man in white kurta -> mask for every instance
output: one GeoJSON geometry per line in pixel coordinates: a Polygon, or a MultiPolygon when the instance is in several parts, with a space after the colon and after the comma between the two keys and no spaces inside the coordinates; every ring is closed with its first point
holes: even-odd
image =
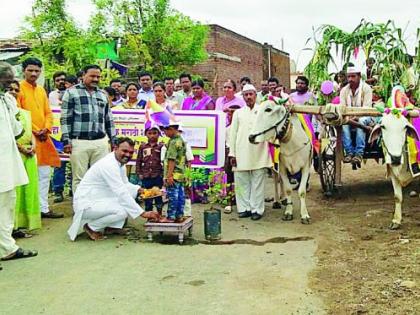
{"type": "MultiPolygon", "coordinates": [[[[19,249],[12,237],[12,233],[14,225],[16,194],[15,187],[28,184],[28,178],[20,155],[17,148],[15,137],[19,136],[23,131],[22,126],[16,119],[18,111],[15,99],[9,94],[5,94],[5,90],[12,80],[14,76],[12,68],[8,64],[0,63],[0,164],[1,168],[0,177],[0,259],[10,258],[15,256],[19,249]]],[[[21,256],[24,252],[19,252],[21,256]]],[[[16,258],[24,258],[22,257],[15,257],[16,258]]]]}
{"type": "Polygon", "coordinates": [[[235,193],[238,213],[240,218],[250,217],[254,220],[259,220],[262,216],[264,212],[264,188],[266,169],[272,167],[272,161],[269,152],[268,143],[264,142],[257,144],[251,144],[249,138],[251,131],[257,122],[256,119],[258,107],[256,104],[256,90],[254,86],[248,84],[243,87],[242,93],[247,106],[241,108],[234,112],[230,129],[230,150],[229,155],[233,166],[235,186],[235,193]]]}
{"type": "Polygon", "coordinates": [[[96,163],[87,171],[76,191],[73,204],[74,214],[73,222],[68,232],[70,239],[74,241],[79,233],[84,229],[92,240],[96,240],[103,239],[103,234],[106,228],[115,229],[121,229],[123,226],[127,217],[129,216],[134,219],[140,216],[149,219],[159,219],[158,212],[146,212],[136,203],[135,199],[141,188],[140,186],[131,184],[128,180],[125,164],[130,161],[134,151],[134,142],[127,138],[120,138],[114,150],[96,163]]]}

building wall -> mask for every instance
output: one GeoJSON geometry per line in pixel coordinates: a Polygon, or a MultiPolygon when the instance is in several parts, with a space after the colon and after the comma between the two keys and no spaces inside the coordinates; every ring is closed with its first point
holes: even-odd
{"type": "Polygon", "coordinates": [[[270,45],[265,44],[263,50],[264,59],[264,63],[263,74],[265,78],[272,77],[277,77],[282,85],[286,87],[290,91],[290,60],[289,55],[277,49],[270,45]],[[269,72],[269,62],[271,65],[269,72]]]}
{"type": "MultiPolygon", "coordinates": [[[[228,79],[236,80],[238,87],[240,78],[244,76],[249,76],[258,89],[264,76],[264,64],[263,45],[257,42],[217,25],[210,25],[210,30],[209,39],[207,45],[207,51],[209,54],[209,59],[204,63],[194,66],[191,70],[192,74],[200,75],[207,83],[207,89],[210,94],[215,97],[223,94],[223,83],[228,79]]],[[[287,55],[287,63],[284,61],[285,57],[277,58],[276,55],[274,59],[276,63],[274,66],[279,71],[284,71],[285,64],[288,64],[289,60],[287,55]]],[[[286,76],[289,76],[290,71],[289,69],[286,76]]]]}

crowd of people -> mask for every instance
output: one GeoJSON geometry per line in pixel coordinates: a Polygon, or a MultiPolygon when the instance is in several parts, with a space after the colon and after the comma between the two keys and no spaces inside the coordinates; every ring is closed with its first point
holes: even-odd
{"type": "MultiPolygon", "coordinates": [[[[207,94],[203,80],[193,80],[190,74],[184,72],[177,78],[169,77],[154,81],[151,73],[143,71],[138,74],[138,82],[125,82],[121,79],[114,79],[103,89],[99,87],[102,69],[97,65],[88,65],[76,76],[57,71],[52,77],[55,88],[47,95],[45,88],[37,84],[43,65],[37,58],[27,58],[22,64],[24,79],[16,82],[11,66],[5,63],[0,63],[0,142],[3,149],[0,155],[0,162],[4,169],[0,174],[0,257],[4,260],[37,256],[37,252],[19,248],[13,238],[32,237],[31,231],[41,228],[41,219],[59,219],[64,215],[50,210],[48,197],[51,183],[55,203],[64,201],[64,186],[69,185],[69,195],[73,197],[73,222],[68,232],[72,241],[84,230],[92,240],[104,239],[107,233],[122,233],[127,217],[141,217],[161,222],[181,222],[185,216],[184,208],[191,196],[191,191],[185,191],[185,173],[193,158],[191,149],[182,135],[182,126],[177,120],[165,125],[151,125],[144,131],[148,141],[140,146],[135,167],[125,167],[134,154],[134,142],[128,138],[117,138],[111,109],[146,109],[151,100],[166,110],[218,110],[226,113],[226,161],[224,169],[230,189],[236,191],[224,211],[229,214],[236,203],[239,218],[261,219],[264,214],[264,185],[267,172],[274,164],[267,143],[252,144],[247,140],[254,125],[258,105],[269,96],[285,98],[296,104],[316,104],[317,96],[309,90],[309,80],[303,76],[296,78],[296,90],[290,95],[275,76],[260,82],[261,90],[257,91],[250,78],[244,77],[237,82],[231,78],[223,84],[223,95],[215,99],[207,94]],[[162,218],[163,201],[161,196],[145,200],[144,209],[140,207],[137,197],[146,189],[166,187],[168,202],[167,216],[162,218]],[[61,143],[51,138],[53,122],[51,106],[61,106],[61,143]],[[163,132],[171,140],[165,145],[158,141],[163,132]],[[70,154],[70,162],[60,161],[59,153],[70,154]]],[[[339,102],[347,106],[372,107],[372,85],[377,81],[369,66],[368,80],[363,81],[361,70],[351,66],[336,75],[335,93],[339,96],[339,102]]],[[[356,128],[356,141],[351,140],[353,125],[343,126],[344,162],[360,163],[365,145],[366,129],[356,128]]],[[[369,117],[358,119],[358,123],[368,127],[374,120],[369,117]]]]}

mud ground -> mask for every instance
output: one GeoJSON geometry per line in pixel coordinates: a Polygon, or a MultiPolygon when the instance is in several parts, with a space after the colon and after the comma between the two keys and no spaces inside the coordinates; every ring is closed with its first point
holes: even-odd
{"type": "MultiPolygon", "coordinates": [[[[286,223],[281,221],[282,210],[274,210],[267,204],[266,213],[262,220],[254,222],[249,219],[238,219],[235,213],[222,215],[223,244],[209,245],[204,243],[203,212],[208,205],[193,205],[194,223],[193,237],[180,247],[173,236],[157,237],[152,244],[146,240],[141,220],[128,222],[133,231],[129,237],[113,236],[106,241],[93,243],[82,234],[74,243],[69,241],[65,232],[71,221],[71,201],[52,206],[55,211],[65,211],[66,219],[43,221],[44,227],[35,237],[18,242],[22,247],[39,250],[39,257],[19,261],[3,262],[0,274],[0,314],[258,314],[420,314],[420,298],[420,198],[408,198],[409,188],[404,191],[404,222],[401,230],[392,232],[387,229],[393,210],[392,184],[385,178],[384,168],[372,161],[356,172],[345,166],[344,171],[344,188],[332,199],[323,198],[317,175],[311,176],[311,189],[308,195],[308,208],[312,217],[312,224],[308,226],[301,225],[298,218],[298,203],[295,199],[295,221],[286,223]]],[[[272,185],[267,181],[267,196],[272,195],[272,185]]]]}

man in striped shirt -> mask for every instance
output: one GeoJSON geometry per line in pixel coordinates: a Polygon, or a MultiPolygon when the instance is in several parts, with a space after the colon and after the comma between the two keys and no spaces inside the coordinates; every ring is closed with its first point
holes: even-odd
{"type": "Polygon", "coordinates": [[[98,86],[101,76],[101,68],[97,65],[89,65],[84,68],[83,82],[74,86],[66,91],[63,97],[61,117],[62,139],[64,146],[64,152],[70,154],[70,160],[72,168],[73,182],[73,193],[75,193],[78,185],[90,166],[106,155],[110,150],[109,139],[112,142],[115,135],[115,130],[112,115],[106,95],[98,86]]]}

